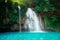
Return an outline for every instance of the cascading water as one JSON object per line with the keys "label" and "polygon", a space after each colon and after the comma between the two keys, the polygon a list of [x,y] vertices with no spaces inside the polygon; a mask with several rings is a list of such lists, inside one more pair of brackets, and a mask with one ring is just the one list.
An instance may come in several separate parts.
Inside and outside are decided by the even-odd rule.
{"label": "cascading water", "polygon": [[19,29],[21,33],[21,18],[20,11],[21,7],[19,5],[17,6],[19,10]]}
{"label": "cascading water", "polygon": [[30,8],[29,7],[26,13],[26,18],[25,25],[25,29],[29,31],[30,32],[42,32],[42,28],[41,30],[42,26],[41,23],[40,23],[38,18],[35,12]]}

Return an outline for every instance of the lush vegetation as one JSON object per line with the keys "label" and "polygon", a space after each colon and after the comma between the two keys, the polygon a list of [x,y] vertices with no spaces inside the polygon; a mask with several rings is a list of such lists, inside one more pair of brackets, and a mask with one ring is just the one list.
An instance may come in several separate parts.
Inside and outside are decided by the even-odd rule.
{"label": "lush vegetation", "polygon": [[[50,0],[43,0],[42,2],[41,0],[37,0],[39,5],[36,5],[35,8],[37,12],[41,12],[42,11],[43,12],[43,15],[42,16],[44,16],[44,21],[47,28],[53,30],[53,31],[60,31],[60,21],[57,20],[60,20],[60,19],[57,18],[60,18],[57,14],[60,14],[55,11],[59,9],[59,6],[58,3],[56,1],[52,1],[52,0],[50,1]],[[44,14],[46,15],[44,16]],[[53,2],[51,3],[51,2]],[[55,3],[56,3],[56,4]],[[43,10],[43,11],[42,10]],[[55,13],[56,12],[56,13]],[[41,15],[41,14],[40,15]]]}
{"label": "lush vegetation", "polygon": [[[60,1],[59,0],[2,0],[0,1],[0,27],[3,26],[4,28],[5,26],[8,27],[9,25],[18,24],[18,20],[19,20],[19,10],[17,6],[19,5],[21,7],[20,14],[21,14],[21,18],[24,18],[25,17],[25,13],[27,10],[28,7],[30,7],[33,8],[36,12],[39,13],[42,17],[44,19],[44,23],[45,23],[46,28],[53,30],[53,31],[60,31],[60,21],[59,20],[60,20],[60,16],[58,16],[58,15],[60,12],[57,11],[57,10],[60,10]],[[5,9],[7,9],[5,10]],[[6,12],[5,12],[6,11]],[[41,13],[42,12],[42,13]]]}

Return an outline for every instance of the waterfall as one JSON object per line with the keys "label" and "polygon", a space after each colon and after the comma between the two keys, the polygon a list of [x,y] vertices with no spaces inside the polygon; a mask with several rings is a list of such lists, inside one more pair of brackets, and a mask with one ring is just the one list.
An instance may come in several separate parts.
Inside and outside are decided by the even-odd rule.
{"label": "waterfall", "polygon": [[19,30],[21,33],[21,14],[20,13],[21,7],[19,5],[17,6],[19,10]]}
{"label": "waterfall", "polygon": [[40,22],[39,19],[34,11],[30,8],[29,7],[26,13],[26,17],[25,26],[24,26],[27,31],[28,29],[28,32],[42,32],[42,27],[43,27]]}

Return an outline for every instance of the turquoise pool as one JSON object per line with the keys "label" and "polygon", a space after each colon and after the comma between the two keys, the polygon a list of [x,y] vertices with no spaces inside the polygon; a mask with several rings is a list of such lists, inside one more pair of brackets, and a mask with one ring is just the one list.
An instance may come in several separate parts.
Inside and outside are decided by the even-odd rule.
{"label": "turquoise pool", "polygon": [[9,32],[5,33],[0,33],[0,40],[60,40],[60,33],[58,32],[45,32],[39,33],[35,33],[23,32]]}

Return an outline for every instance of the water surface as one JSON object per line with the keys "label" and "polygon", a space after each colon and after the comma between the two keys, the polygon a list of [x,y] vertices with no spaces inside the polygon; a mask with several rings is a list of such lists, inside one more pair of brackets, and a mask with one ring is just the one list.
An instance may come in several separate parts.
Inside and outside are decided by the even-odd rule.
{"label": "water surface", "polygon": [[33,32],[7,32],[5,33],[0,33],[0,40],[60,40],[60,33],[58,32],[43,32],[39,33]]}

